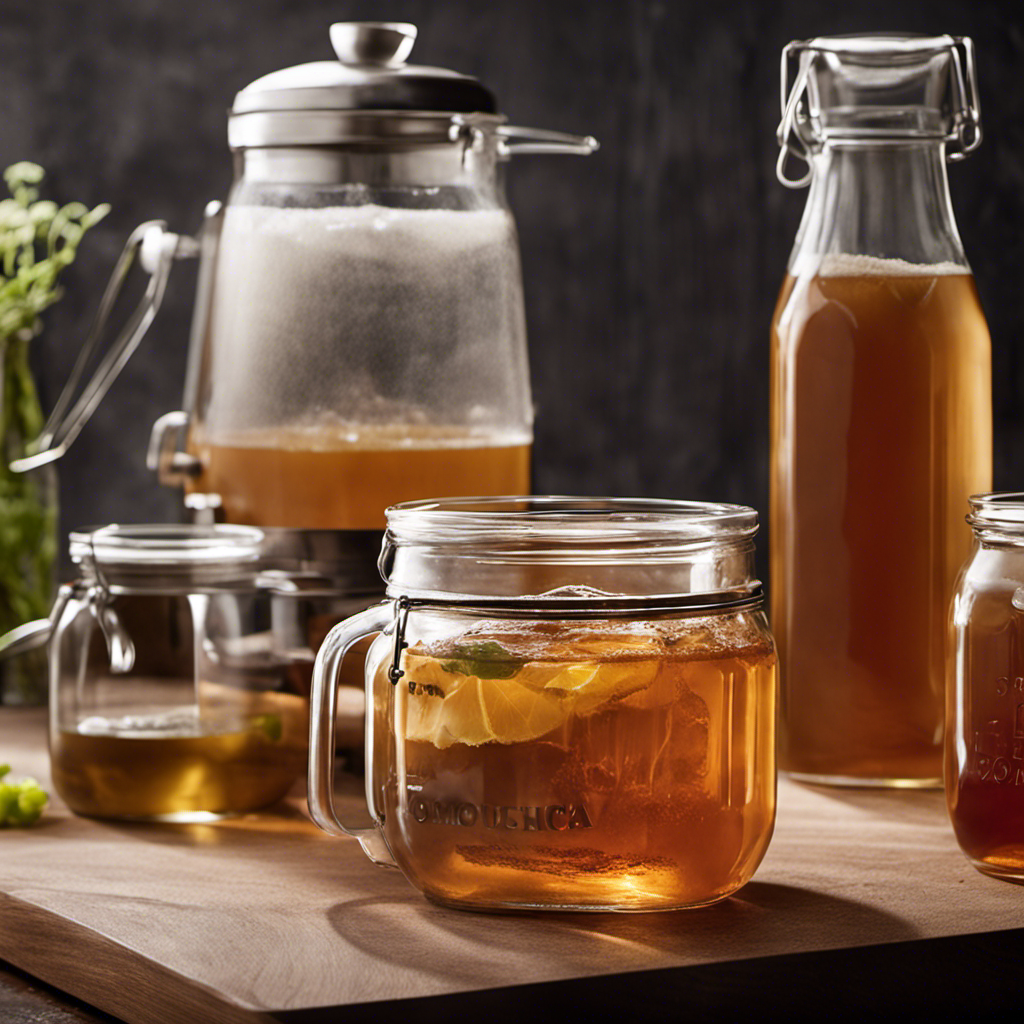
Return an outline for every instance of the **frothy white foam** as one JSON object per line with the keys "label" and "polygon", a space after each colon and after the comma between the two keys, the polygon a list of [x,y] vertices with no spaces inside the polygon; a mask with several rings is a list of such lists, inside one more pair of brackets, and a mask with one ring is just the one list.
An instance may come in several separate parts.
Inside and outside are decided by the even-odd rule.
{"label": "frothy white foam", "polygon": [[367,204],[353,207],[333,207],[317,209],[229,206],[226,212],[220,249],[223,259],[244,259],[254,240],[262,247],[274,248],[276,242],[287,247],[276,254],[315,268],[318,261],[337,259],[341,252],[347,260],[363,258],[414,263],[470,251],[479,247],[500,244],[507,239],[512,221],[506,211],[493,209],[469,211],[438,209],[406,209]]}
{"label": "frothy white foam", "polygon": [[913,263],[899,258],[885,258],[863,255],[832,253],[833,254],[801,256],[795,263],[792,272],[793,276],[850,277],[931,277],[970,274],[969,268],[948,261],[932,264]]}
{"label": "frothy white foam", "polygon": [[[228,206],[219,247],[210,321],[213,350],[206,428],[215,435],[289,422],[313,412],[335,411],[351,422],[406,422],[425,407],[442,411],[451,423],[519,421],[526,404],[518,383],[524,376],[522,298],[514,226],[508,211],[391,208],[369,205],[312,209]],[[475,415],[482,398],[487,406],[483,419]]]}

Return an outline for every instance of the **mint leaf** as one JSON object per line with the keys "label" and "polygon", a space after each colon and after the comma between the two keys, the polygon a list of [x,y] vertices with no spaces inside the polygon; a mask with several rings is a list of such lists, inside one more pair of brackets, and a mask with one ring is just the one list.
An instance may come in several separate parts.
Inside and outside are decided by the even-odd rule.
{"label": "mint leaf", "polygon": [[283,724],[280,715],[272,713],[261,715],[252,717],[252,726],[267,739],[272,742],[279,742],[283,734]]}
{"label": "mint leaf", "polygon": [[455,658],[441,663],[441,668],[446,672],[478,677],[482,679],[504,679],[513,677],[525,664],[525,660],[514,658],[511,653],[494,640],[454,646],[452,653]]}

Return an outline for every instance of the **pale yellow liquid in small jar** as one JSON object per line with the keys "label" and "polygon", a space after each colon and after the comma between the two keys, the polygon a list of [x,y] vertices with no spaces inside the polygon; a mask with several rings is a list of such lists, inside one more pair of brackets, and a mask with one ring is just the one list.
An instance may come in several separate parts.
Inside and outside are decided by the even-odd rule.
{"label": "pale yellow liquid in small jar", "polygon": [[386,841],[407,877],[431,899],[463,908],[528,907],[634,911],[699,906],[727,896],[748,880],[767,848],[774,817],[775,653],[760,616],[740,614],[662,625],[643,624],[638,634],[609,623],[533,624],[511,634],[507,624],[482,624],[459,639],[413,647],[402,656],[404,675],[390,696],[385,664],[378,669],[376,699],[386,701],[396,735],[383,796]]}
{"label": "pale yellow liquid in small jar", "polygon": [[84,719],[75,730],[61,729],[51,735],[51,766],[54,788],[69,807],[78,814],[104,818],[179,821],[200,821],[259,810],[281,799],[306,769],[308,713],[305,699],[285,694],[268,694],[258,697],[251,714],[245,716],[216,714],[199,717],[193,708]]}

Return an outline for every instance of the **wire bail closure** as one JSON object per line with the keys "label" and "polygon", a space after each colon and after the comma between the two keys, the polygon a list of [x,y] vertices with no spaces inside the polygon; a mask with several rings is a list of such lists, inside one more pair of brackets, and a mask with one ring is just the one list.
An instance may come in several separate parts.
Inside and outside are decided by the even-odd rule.
{"label": "wire bail closure", "polygon": [[980,145],[982,139],[981,116],[973,40],[968,37],[954,37],[953,62],[956,76],[955,80],[961,101],[960,105],[954,110],[954,133],[948,140],[950,147],[947,151],[947,159],[952,162],[960,161]]}
{"label": "wire bail closure", "polygon": [[700,615],[722,611],[736,611],[760,607],[763,601],[763,588],[759,581],[752,581],[750,585],[732,590],[683,595],[634,596],[616,595],[584,601],[574,598],[413,598],[401,596],[394,599],[394,638],[392,663],[388,670],[389,681],[395,686],[405,673],[399,668],[402,651],[408,647],[405,637],[409,612],[414,608],[495,614],[505,617],[525,619],[592,619],[633,617],[639,615]]}
{"label": "wire bail closure", "polygon": [[[805,125],[808,119],[806,107],[802,108],[800,102],[806,92],[813,60],[803,61],[790,92],[788,84],[789,63],[798,50],[804,50],[807,44],[792,42],[784,47],[781,58],[781,120],[777,130],[777,139],[781,148],[776,166],[777,179],[787,188],[798,189],[805,187],[809,184],[813,175],[810,149],[805,143],[799,129]],[[799,178],[791,179],[786,174],[786,162],[790,153],[807,165],[807,172]],[[795,141],[795,145],[790,145],[791,135]]]}
{"label": "wire bail closure", "polygon": [[[809,92],[811,77],[820,56],[827,51],[835,55],[838,51],[819,44],[819,40],[789,42],[782,51],[780,66],[780,95],[781,117],[777,132],[780,151],[776,166],[777,179],[787,188],[798,189],[807,186],[813,178],[812,156],[821,148],[821,137],[814,131],[815,115],[811,107]],[[949,41],[951,130],[945,135],[946,159],[952,163],[962,160],[980,145],[982,138],[980,103],[978,92],[974,45],[970,37],[945,37]],[[788,177],[786,168],[790,155],[807,164],[807,172],[798,178]],[[789,80],[792,61],[798,62],[798,69],[791,88]]]}

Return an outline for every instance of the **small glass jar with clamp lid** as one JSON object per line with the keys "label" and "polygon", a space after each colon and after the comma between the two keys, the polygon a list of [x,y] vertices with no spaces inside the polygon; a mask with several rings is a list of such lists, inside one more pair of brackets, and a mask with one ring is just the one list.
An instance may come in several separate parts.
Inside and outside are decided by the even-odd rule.
{"label": "small glass jar with clamp lid", "polygon": [[168,821],[202,821],[264,808],[282,797],[306,768],[308,699],[287,689],[272,626],[273,596],[288,585],[274,573],[260,577],[264,532],[251,527],[113,526],[70,535],[70,552],[80,578],[61,589],[50,619],[51,728],[50,739],[53,783],[61,798],[77,813],[98,817]]}

